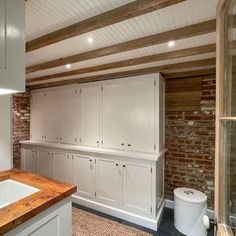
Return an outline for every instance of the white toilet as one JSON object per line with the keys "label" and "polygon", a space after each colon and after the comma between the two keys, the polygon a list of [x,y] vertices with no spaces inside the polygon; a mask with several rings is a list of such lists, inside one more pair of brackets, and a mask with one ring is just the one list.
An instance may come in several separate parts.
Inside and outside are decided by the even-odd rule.
{"label": "white toilet", "polygon": [[206,236],[207,234],[207,230],[205,226],[204,227],[203,218],[205,214],[206,216],[207,206],[207,196],[203,193],[197,190],[189,188],[176,188],[174,191],[174,224],[177,230],[184,234],[188,236]]}

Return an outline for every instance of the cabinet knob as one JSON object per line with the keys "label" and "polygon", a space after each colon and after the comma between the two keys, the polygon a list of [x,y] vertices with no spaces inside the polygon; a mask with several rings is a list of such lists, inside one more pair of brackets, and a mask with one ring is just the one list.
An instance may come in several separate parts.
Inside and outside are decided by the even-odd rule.
{"label": "cabinet knob", "polygon": [[97,144],[99,144],[99,141],[97,141]]}
{"label": "cabinet knob", "polygon": [[62,137],[60,137],[60,140],[62,140]]}
{"label": "cabinet knob", "polygon": [[92,159],[89,159],[90,162],[92,162]]}
{"label": "cabinet knob", "polygon": [[123,165],[124,169],[126,166],[127,165]]}
{"label": "cabinet knob", "polygon": [[128,144],[129,148],[131,145],[132,144]]}
{"label": "cabinet knob", "polygon": [[124,143],[121,143],[122,146],[124,146]]}
{"label": "cabinet knob", "polygon": [[117,164],[116,162],[116,166],[119,166],[118,162]]}

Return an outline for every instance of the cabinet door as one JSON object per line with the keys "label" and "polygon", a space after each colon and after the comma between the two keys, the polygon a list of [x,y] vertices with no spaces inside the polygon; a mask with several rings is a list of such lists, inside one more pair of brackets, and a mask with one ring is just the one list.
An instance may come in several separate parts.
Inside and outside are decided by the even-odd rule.
{"label": "cabinet door", "polygon": [[129,138],[128,149],[131,151],[154,153],[155,151],[155,127],[154,123],[155,117],[155,90],[154,79],[146,78],[139,80],[141,79],[134,80],[130,82],[129,91],[129,96],[130,101],[129,108]]}
{"label": "cabinet door", "polygon": [[100,87],[96,86],[91,86],[87,87],[82,87],[81,90],[81,144],[87,146],[94,147],[98,147],[99,145],[99,121],[100,116],[99,112],[100,108]]}
{"label": "cabinet door", "polygon": [[139,214],[146,215],[150,215],[152,210],[151,208],[152,204],[152,193],[151,189],[152,185],[152,170],[150,165],[146,164],[135,163],[129,162],[125,162],[127,163],[123,163],[123,205],[126,210]]}
{"label": "cabinet door", "polygon": [[37,152],[36,150],[28,149],[24,149],[23,152],[24,158],[23,156],[24,160],[24,165],[22,166],[25,171],[31,172],[37,174],[38,172],[38,165]]}
{"label": "cabinet door", "polygon": [[70,155],[65,153],[56,152],[55,155],[55,180],[63,182],[72,183],[72,159]]}
{"label": "cabinet door", "polygon": [[81,196],[88,197],[93,197],[94,195],[94,166],[95,164],[94,159],[90,158],[86,156],[75,155],[73,159],[73,182],[76,186],[77,184],[77,192],[76,194]]}
{"label": "cabinet door", "polygon": [[62,142],[65,143],[71,144],[75,144],[79,143],[79,139],[80,131],[79,133],[80,123],[80,100],[79,91],[77,91],[77,89],[72,88],[68,88],[63,91],[63,100],[62,111],[63,109],[62,116]]}
{"label": "cabinet door", "polygon": [[50,142],[60,142],[62,141],[61,132],[62,115],[61,108],[62,99],[62,95],[60,91],[53,90],[51,91],[47,91],[46,94],[46,102],[44,106],[45,111],[46,109],[46,114],[44,118],[44,122],[46,123],[47,130],[46,128],[46,140]]}
{"label": "cabinet door", "polygon": [[32,112],[31,110],[32,115],[31,119],[32,125],[32,139],[36,140],[40,140],[40,141],[45,139],[46,128],[45,117],[46,117],[45,106],[46,101],[44,92],[36,92],[32,94],[32,98],[31,102]]}
{"label": "cabinet door", "polygon": [[39,150],[38,153],[38,164],[39,162],[38,171],[39,175],[41,175],[48,178],[54,179],[55,164],[54,163],[54,153],[49,152],[45,150]]}
{"label": "cabinet door", "polygon": [[25,1],[23,0],[13,1],[15,0],[0,0],[0,70],[1,88],[13,90],[18,91],[25,91],[25,18]]}
{"label": "cabinet door", "polygon": [[127,87],[125,83],[117,83],[115,84],[108,84],[103,86],[102,97],[102,117],[103,147],[107,148],[120,149],[124,149],[126,141],[127,108],[127,92],[126,87]]}
{"label": "cabinet door", "polygon": [[99,159],[101,158],[97,159],[96,168],[96,197],[98,201],[105,204],[114,206],[118,206],[120,202],[121,196],[121,169],[119,161],[106,159]]}

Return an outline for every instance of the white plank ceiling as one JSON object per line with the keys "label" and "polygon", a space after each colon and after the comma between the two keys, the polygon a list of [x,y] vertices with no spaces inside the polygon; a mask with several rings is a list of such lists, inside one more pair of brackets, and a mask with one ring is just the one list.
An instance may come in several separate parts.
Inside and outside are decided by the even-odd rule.
{"label": "white plank ceiling", "polygon": [[[84,34],[29,52],[26,54],[27,66],[30,66],[45,62],[62,57],[69,56],[88,51],[104,47],[150,35],[175,29],[216,18],[216,10],[217,0],[187,0],[187,1],[174,5],[140,16],[127,20]],[[26,36],[28,41],[75,23],[131,2],[134,0],[37,0],[28,0],[26,3]],[[175,47],[169,48],[166,43],[116,54],[72,64],[70,70],[89,67],[97,65],[149,55],[215,43],[215,32],[203,35],[197,36],[176,41]],[[101,74],[155,66],[215,57],[215,53],[206,54],[151,63],[97,72],[75,76],[72,78],[78,78],[96,74]],[[27,74],[27,79],[35,78],[41,76],[67,71],[69,70],[64,66],[54,68],[35,72]],[[94,40],[92,44],[87,43],[87,37],[92,37]],[[56,81],[61,79],[55,79],[50,81]]]}

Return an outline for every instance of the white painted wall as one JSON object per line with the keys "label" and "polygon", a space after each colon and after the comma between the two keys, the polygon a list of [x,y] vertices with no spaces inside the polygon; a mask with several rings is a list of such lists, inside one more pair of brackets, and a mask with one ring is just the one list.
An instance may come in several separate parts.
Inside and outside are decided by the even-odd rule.
{"label": "white painted wall", "polygon": [[13,164],[12,147],[12,99],[11,95],[1,95],[0,98],[0,171],[12,168]]}

